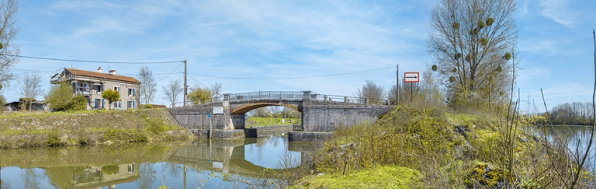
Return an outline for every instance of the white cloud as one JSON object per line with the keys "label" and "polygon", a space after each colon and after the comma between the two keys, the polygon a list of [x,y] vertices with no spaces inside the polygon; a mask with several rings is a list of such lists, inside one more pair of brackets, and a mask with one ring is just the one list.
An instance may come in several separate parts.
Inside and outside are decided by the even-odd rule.
{"label": "white cloud", "polygon": [[579,12],[573,11],[568,9],[569,0],[541,0],[540,4],[543,8],[542,13],[543,16],[563,25],[570,28],[574,26],[577,22],[580,15]]}
{"label": "white cloud", "polygon": [[530,68],[525,68],[519,71],[518,78],[517,80],[521,83],[533,83],[537,80],[543,81],[549,78],[551,71],[550,69],[543,67],[532,67]]}

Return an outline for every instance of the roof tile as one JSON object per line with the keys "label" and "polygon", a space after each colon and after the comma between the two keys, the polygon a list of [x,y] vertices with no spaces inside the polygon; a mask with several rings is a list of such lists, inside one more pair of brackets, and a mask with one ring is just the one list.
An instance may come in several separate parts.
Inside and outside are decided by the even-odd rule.
{"label": "roof tile", "polygon": [[100,73],[91,71],[72,69],[67,68],[64,70],[66,70],[72,74],[77,75],[93,77],[100,78],[129,82],[136,84],[140,84],[140,82],[136,79],[132,77],[118,75],[114,75],[106,73]]}

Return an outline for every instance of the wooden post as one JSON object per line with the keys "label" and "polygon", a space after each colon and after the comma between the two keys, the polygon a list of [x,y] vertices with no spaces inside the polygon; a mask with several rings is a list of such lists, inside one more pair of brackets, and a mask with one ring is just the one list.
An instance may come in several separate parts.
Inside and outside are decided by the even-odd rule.
{"label": "wooden post", "polygon": [[411,102],[410,100],[411,103],[412,108],[413,106],[413,83],[410,83],[410,87],[411,97]]}

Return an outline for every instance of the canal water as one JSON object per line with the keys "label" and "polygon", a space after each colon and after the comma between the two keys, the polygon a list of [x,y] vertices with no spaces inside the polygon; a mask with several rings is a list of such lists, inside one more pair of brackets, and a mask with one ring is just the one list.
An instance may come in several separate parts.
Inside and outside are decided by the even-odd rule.
{"label": "canal water", "polygon": [[287,136],[269,136],[258,138],[249,138],[238,140],[203,140],[187,143],[133,144],[101,146],[11,149],[0,150],[0,177],[2,184],[2,188],[107,188],[157,188],[162,185],[172,188],[228,188],[277,187],[283,184],[283,174],[293,170],[300,166],[308,166],[312,160],[312,154],[323,144],[312,142],[288,142]]}
{"label": "canal water", "polygon": [[[559,125],[555,126],[547,126],[545,129],[549,141],[553,142],[558,141],[562,141],[567,144],[567,151],[571,150],[575,152],[578,151],[583,157],[583,155],[588,147],[588,143],[590,139],[591,133],[591,126],[579,125]],[[595,137],[592,145],[587,159],[586,160],[587,165],[586,167],[590,172],[596,173],[596,139]],[[540,132],[543,132],[543,128],[539,127]]]}

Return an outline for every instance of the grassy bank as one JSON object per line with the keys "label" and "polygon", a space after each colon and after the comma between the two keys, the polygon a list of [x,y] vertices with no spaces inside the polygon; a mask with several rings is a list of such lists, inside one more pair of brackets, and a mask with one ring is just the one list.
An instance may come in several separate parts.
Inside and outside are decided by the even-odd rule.
{"label": "grassy bank", "polygon": [[0,148],[40,147],[47,146],[83,145],[144,142],[178,140],[188,140],[192,138],[192,134],[185,130],[176,126],[170,124],[161,110],[157,109],[141,110],[111,111],[106,110],[94,111],[61,112],[43,113],[17,113],[7,114],[0,116]]}
{"label": "grassy bank", "polygon": [[[324,183],[341,183],[349,185],[360,183],[373,183],[353,186],[375,187],[374,182],[362,174],[371,176],[388,169],[403,169],[409,171],[394,171],[387,180],[403,180],[403,178],[411,178],[397,187],[464,188],[498,188],[509,186],[516,188],[541,188],[564,187],[569,175],[563,164],[568,164],[566,154],[558,152],[552,153],[553,148],[545,145],[532,126],[518,126],[512,131],[507,129],[504,117],[485,114],[451,114],[441,110],[423,110],[400,107],[396,107],[383,116],[375,124],[361,125],[347,128],[342,127],[336,131],[333,137],[315,157],[313,168],[302,171],[311,175],[293,182],[293,188],[334,188],[334,186]],[[578,186],[588,186],[592,175],[586,173]],[[526,125],[532,121],[521,119],[514,121],[519,125]],[[412,172],[419,172],[421,177],[411,177]]]}
{"label": "grassy bank", "polygon": [[288,125],[292,125],[301,124],[301,119],[299,118],[279,118],[259,117],[248,117],[250,118],[246,120],[246,127],[259,126],[267,126]]}

